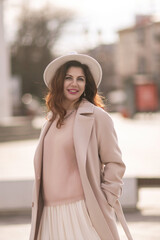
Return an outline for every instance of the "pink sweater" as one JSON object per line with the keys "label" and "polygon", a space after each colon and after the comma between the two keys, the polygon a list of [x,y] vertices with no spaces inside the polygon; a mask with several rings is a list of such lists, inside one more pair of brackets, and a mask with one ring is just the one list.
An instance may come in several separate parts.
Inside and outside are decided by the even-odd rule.
{"label": "pink sweater", "polygon": [[50,205],[55,206],[53,205],[62,204],[82,199],[84,199],[84,195],[78,168],[75,152],[73,141],[73,125],[75,117],[76,111],[69,116],[69,117],[65,119],[64,126],[63,124],[59,130],[56,126],[57,120],[52,123],[44,139],[43,162],[43,196],[45,205],[49,206]]}

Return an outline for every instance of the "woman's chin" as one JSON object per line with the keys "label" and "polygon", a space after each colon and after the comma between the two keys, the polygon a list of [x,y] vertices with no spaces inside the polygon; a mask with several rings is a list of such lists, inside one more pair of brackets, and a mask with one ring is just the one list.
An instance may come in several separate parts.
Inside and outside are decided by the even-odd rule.
{"label": "woman's chin", "polygon": [[78,95],[79,96],[72,95],[71,96],[67,96],[65,99],[66,101],[71,102],[75,102],[79,100],[80,96]]}

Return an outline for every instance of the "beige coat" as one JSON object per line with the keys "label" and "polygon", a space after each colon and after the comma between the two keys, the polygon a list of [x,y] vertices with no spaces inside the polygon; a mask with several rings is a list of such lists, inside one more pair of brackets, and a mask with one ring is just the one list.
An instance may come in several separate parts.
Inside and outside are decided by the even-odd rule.
{"label": "beige coat", "polygon": [[[122,211],[117,200],[121,193],[122,187],[122,178],[125,170],[125,166],[121,158],[121,153],[117,143],[117,139],[112,120],[106,112],[100,108],[95,106],[84,99],[81,103],[77,111],[73,128],[73,136],[76,155],[85,197],[86,205],[93,225],[102,240],[118,240],[120,239],[118,234],[115,217],[115,209],[120,222],[121,222],[129,240],[133,239],[132,238],[127,227]],[[42,156],[43,144],[43,139],[51,124],[51,121],[47,121],[42,130],[34,159],[35,171],[35,182],[33,190],[32,217],[30,240],[36,240],[37,233],[42,212],[43,206],[43,201],[41,191]]]}

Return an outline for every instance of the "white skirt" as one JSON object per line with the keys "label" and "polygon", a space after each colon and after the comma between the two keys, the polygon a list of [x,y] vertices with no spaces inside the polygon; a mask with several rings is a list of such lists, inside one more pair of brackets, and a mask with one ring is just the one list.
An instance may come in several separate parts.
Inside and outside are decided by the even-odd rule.
{"label": "white skirt", "polygon": [[89,216],[87,210],[84,200],[80,200],[78,201],[66,204],[54,206],[44,206],[44,207],[39,228],[38,236],[37,240],[92,240],[100,240],[100,238],[94,228],[92,224]]}

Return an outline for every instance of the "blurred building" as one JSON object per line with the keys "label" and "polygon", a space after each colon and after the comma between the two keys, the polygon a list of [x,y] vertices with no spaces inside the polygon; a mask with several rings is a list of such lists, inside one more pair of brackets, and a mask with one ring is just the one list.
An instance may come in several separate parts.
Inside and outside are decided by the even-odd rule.
{"label": "blurred building", "polygon": [[[160,77],[160,22],[154,22],[151,16],[136,16],[136,22],[135,26],[123,29],[118,31],[119,37],[119,41],[117,47],[117,57],[116,66],[117,70],[120,75],[122,80],[126,78],[134,75],[137,79],[145,79],[145,80],[153,78]],[[141,76],[135,76],[140,74]]]}
{"label": "blurred building", "polygon": [[[127,81],[132,82],[132,92],[131,88],[128,93],[131,97],[130,101],[130,106],[136,105],[132,111],[137,111],[139,108],[139,103],[137,100],[143,92],[145,94],[144,98],[140,100],[144,102],[146,98],[146,104],[152,101],[154,106],[148,108],[148,112],[154,110],[152,111],[158,110],[159,106],[158,99],[158,94],[160,83],[160,22],[154,21],[151,16],[136,16],[136,21],[134,26],[120,30],[118,31],[119,37],[119,41],[117,45],[116,60],[116,71],[119,73],[121,84],[125,85]],[[143,111],[146,111],[147,107],[145,106]],[[134,87],[135,92],[133,92]],[[141,110],[143,109],[141,106]]]}
{"label": "blurred building", "polygon": [[102,67],[103,73],[103,77],[99,89],[109,101],[111,111],[125,111],[126,107],[128,112],[123,112],[127,116],[133,116],[137,112],[156,111],[160,109],[160,37],[160,22],[154,20],[152,16],[148,15],[137,15],[136,18],[135,25],[118,31],[119,37],[119,42],[112,44],[102,44],[87,52],[91,56],[98,60]]}

